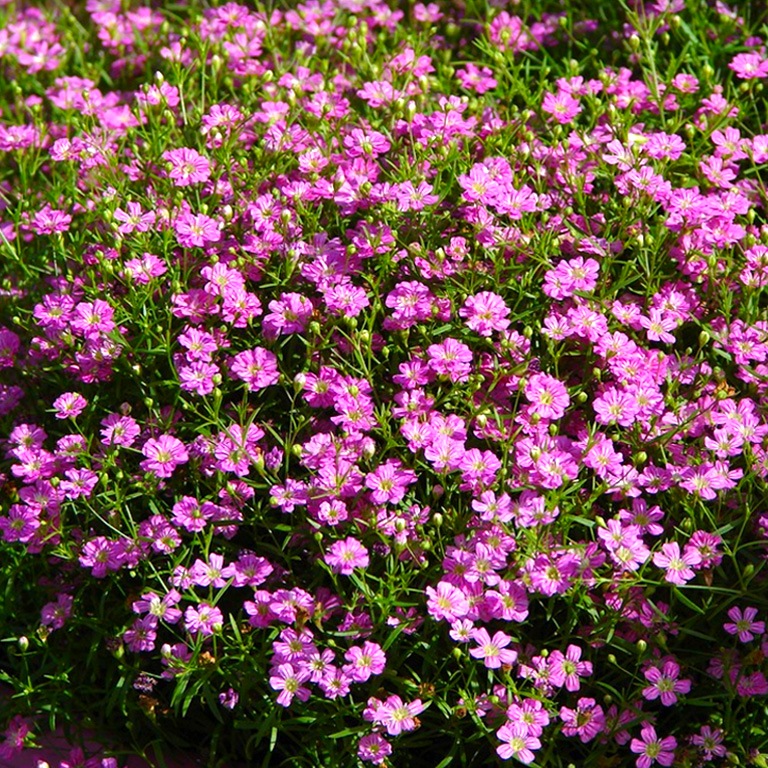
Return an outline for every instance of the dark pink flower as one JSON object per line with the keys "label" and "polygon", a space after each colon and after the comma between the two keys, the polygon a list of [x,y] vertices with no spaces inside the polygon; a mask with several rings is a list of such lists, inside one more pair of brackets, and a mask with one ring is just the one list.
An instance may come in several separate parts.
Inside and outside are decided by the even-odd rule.
{"label": "dark pink flower", "polygon": [[163,154],[163,158],[169,164],[168,177],[174,181],[175,186],[182,187],[206,181],[210,178],[210,164],[208,160],[194,149],[184,147],[167,151]]}
{"label": "dark pink flower", "polygon": [[632,738],[630,745],[631,752],[639,755],[636,761],[637,768],[649,768],[656,762],[663,766],[673,765],[677,741],[672,735],[662,739],[657,736],[655,729],[651,724],[644,722],[641,731],[641,739]]}
{"label": "dark pink flower", "polygon": [[756,608],[750,606],[742,609],[737,606],[733,606],[728,612],[728,617],[732,620],[723,625],[724,630],[730,634],[737,635],[740,642],[745,643],[751,642],[755,636],[762,634],[765,630],[765,622],[761,621],[755,621],[758,612]]}
{"label": "dark pink flower", "polygon": [[677,701],[677,693],[687,694],[691,688],[691,681],[687,679],[679,679],[680,667],[675,661],[668,659],[660,667],[650,666],[645,670],[644,675],[651,684],[642,690],[643,697],[649,700],[659,699],[664,706],[673,706]]}
{"label": "dark pink flower", "polygon": [[332,571],[344,575],[351,575],[356,568],[366,568],[369,563],[369,552],[355,537],[347,537],[346,540],[334,542],[329,549],[324,558],[326,563],[330,566]]}
{"label": "dark pink flower", "polygon": [[309,680],[310,674],[307,668],[303,666],[295,666],[289,663],[283,663],[272,669],[269,681],[272,688],[281,692],[277,698],[277,703],[284,707],[289,706],[295,696],[301,701],[307,701],[312,691],[301,684]]}
{"label": "dark pink flower", "polygon": [[185,629],[194,635],[199,633],[204,637],[213,635],[216,632],[220,631],[224,622],[224,618],[222,612],[216,607],[202,601],[197,607],[192,606],[188,606],[184,613],[184,625]]}
{"label": "dark pink flower", "polygon": [[153,472],[157,477],[164,478],[171,477],[176,467],[188,461],[189,455],[183,443],[175,437],[165,434],[156,439],[151,438],[142,446],[142,453],[147,458],[139,464],[145,472]]}

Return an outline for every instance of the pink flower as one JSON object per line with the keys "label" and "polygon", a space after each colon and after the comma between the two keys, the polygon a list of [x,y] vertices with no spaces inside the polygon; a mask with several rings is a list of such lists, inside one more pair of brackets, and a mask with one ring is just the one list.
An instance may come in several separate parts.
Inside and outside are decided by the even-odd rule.
{"label": "pink flower", "polygon": [[497,631],[492,639],[485,628],[473,630],[472,637],[473,641],[477,643],[477,647],[470,649],[469,654],[475,658],[482,659],[486,668],[495,669],[505,665],[513,665],[518,657],[517,651],[505,648],[512,642],[512,638],[501,631]]}
{"label": "pink flower", "polygon": [[675,343],[675,337],[670,331],[674,330],[678,324],[677,320],[660,310],[652,307],[649,312],[649,318],[642,315],[639,318],[639,324],[646,329],[648,339],[654,341],[659,341],[671,344]]}
{"label": "pink flower", "polygon": [[390,695],[384,702],[374,699],[369,699],[368,706],[363,715],[364,719],[369,719],[376,724],[384,727],[389,735],[398,735],[405,731],[412,731],[420,726],[416,716],[426,709],[419,698],[406,704],[398,695]]}
{"label": "pink flower", "polygon": [[71,328],[77,331],[86,338],[94,338],[111,332],[115,327],[113,308],[106,301],[98,300],[92,302],[79,302],[74,309],[74,315],[70,322]]}
{"label": "pink flower", "polygon": [[561,90],[556,93],[547,92],[542,102],[542,111],[551,115],[559,124],[569,124],[582,110],[579,101],[569,94]]}
{"label": "pink flower", "polygon": [[425,207],[437,203],[439,199],[437,195],[432,194],[433,189],[431,185],[424,181],[420,182],[416,188],[411,181],[406,181],[398,185],[395,190],[395,194],[398,210],[404,212],[413,210],[416,211],[421,210]]}
{"label": "pink flower", "polygon": [[52,631],[63,627],[72,612],[73,603],[74,599],[72,595],[62,594],[58,594],[55,602],[51,602],[44,605],[41,611],[41,624],[50,628]]}
{"label": "pink flower", "polygon": [[344,540],[333,543],[326,554],[324,559],[334,573],[350,576],[356,568],[366,568],[369,563],[369,552],[355,537],[348,537]]}
{"label": "pink flower", "polygon": [[130,447],[140,434],[140,428],[137,422],[129,416],[123,416],[119,414],[111,414],[101,421],[102,429],[100,433],[104,444],[110,446],[114,445]]}
{"label": "pink flower", "polygon": [[710,726],[706,725],[701,727],[699,734],[696,734],[691,737],[691,741],[694,745],[698,746],[703,753],[704,760],[708,761],[712,761],[714,757],[721,757],[725,756],[727,752],[726,748],[722,743],[724,736],[723,731],[718,728],[712,729]]}
{"label": "pink flower", "polygon": [[425,587],[428,599],[427,608],[431,616],[437,620],[445,619],[452,622],[468,614],[470,609],[469,603],[463,592],[457,587],[445,581],[438,582],[437,589],[429,586]]}
{"label": "pink flower", "polygon": [[507,329],[510,323],[507,318],[510,312],[501,296],[493,292],[485,291],[472,296],[468,297],[459,311],[460,316],[466,318],[466,324],[469,328],[486,337],[490,337],[494,331],[502,331]]}
{"label": "pink flower", "polygon": [[583,743],[589,742],[605,729],[605,716],[601,706],[597,705],[594,699],[588,698],[580,698],[577,703],[576,710],[563,706],[560,710],[560,717],[563,723],[563,734],[567,736],[578,736]]}
{"label": "pink flower", "polygon": [[295,293],[282,293],[279,300],[270,301],[268,306],[270,311],[263,319],[262,325],[265,336],[273,338],[283,334],[300,333],[304,331],[314,310],[312,303],[308,298],[301,294]]}
{"label": "pink flower", "polygon": [[640,755],[636,761],[637,768],[648,768],[656,762],[663,766],[670,766],[674,761],[674,751],[677,745],[677,740],[671,736],[660,739],[657,735],[655,729],[651,724],[644,721],[640,739],[632,739],[630,748],[633,753]]}
{"label": "pink flower", "polygon": [[537,373],[530,378],[525,387],[525,396],[532,405],[532,412],[544,420],[556,420],[562,418],[570,402],[569,396],[566,387],[557,379],[544,373]]}
{"label": "pink flower", "polygon": [[4,740],[0,746],[0,758],[11,760],[15,755],[23,750],[25,737],[30,732],[31,728],[25,719],[19,715],[15,715],[9,722],[4,733]]}
{"label": "pink flower", "polygon": [[127,630],[123,633],[123,639],[128,649],[135,653],[154,650],[155,645],[157,621],[157,617],[149,615],[135,620],[131,628]]}
{"label": "pink flower", "polygon": [[391,754],[392,750],[391,744],[382,736],[376,733],[372,733],[362,737],[358,744],[358,756],[362,761],[370,762],[375,765],[379,765],[384,762],[387,756]]}
{"label": "pink flower", "polygon": [[398,504],[405,496],[408,486],[416,482],[417,476],[413,470],[405,469],[399,459],[390,459],[377,467],[374,471],[368,474],[365,479],[365,486],[371,490],[371,499],[376,504]]}
{"label": "pink flower", "polygon": [[473,90],[478,94],[482,94],[496,87],[497,82],[493,75],[492,70],[487,67],[483,67],[480,69],[474,64],[470,62],[465,65],[464,69],[460,69],[456,71],[456,76],[464,89]]}
{"label": "pink flower", "polygon": [[366,641],[362,647],[356,646],[351,647],[344,656],[348,663],[344,665],[343,669],[355,682],[360,683],[366,682],[371,676],[383,673],[386,667],[386,655],[380,646],[376,643]]}
{"label": "pink flower", "polygon": [[666,569],[665,580],[676,585],[681,585],[693,578],[695,574],[690,566],[696,565],[701,562],[701,556],[696,549],[686,548],[685,552],[681,554],[679,546],[676,542],[670,542],[662,545],[661,551],[653,555],[653,563],[659,567]]}
{"label": "pink flower", "polygon": [[528,735],[537,737],[541,735],[544,729],[550,722],[550,718],[541,701],[534,699],[524,699],[521,701],[515,701],[508,706],[506,713],[508,725],[522,725],[527,731]]}
{"label": "pink flower", "polygon": [[186,630],[193,634],[200,634],[205,637],[210,636],[221,630],[224,620],[222,612],[216,607],[202,601],[197,608],[189,606],[184,613],[184,625]]}
{"label": "pink flower", "polygon": [[747,607],[742,610],[738,606],[734,606],[729,610],[727,615],[732,621],[723,625],[724,630],[730,634],[737,635],[740,642],[747,643],[753,640],[755,635],[761,635],[765,630],[765,622],[754,620],[758,612],[756,608],[752,607]]}
{"label": "pink flower", "polygon": [[559,687],[565,686],[568,691],[577,691],[580,687],[580,677],[591,676],[593,669],[592,662],[580,661],[582,651],[580,647],[570,644],[567,648],[565,655],[557,649],[550,654],[548,661],[549,671],[549,679],[552,685]]}
{"label": "pink flower", "polygon": [[193,214],[189,211],[181,214],[174,220],[173,225],[179,244],[184,248],[202,247],[210,243],[218,242],[221,238],[221,224],[216,220],[203,214]]}
{"label": "pink flower", "polygon": [[610,385],[603,393],[593,401],[593,406],[596,416],[596,421],[601,424],[608,425],[616,424],[626,427],[630,426],[635,422],[639,409],[631,395],[625,391]]}
{"label": "pink flower", "polygon": [[731,60],[728,66],[736,75],[739,79],[759,79],[768,77],[768,59],[756,52],[750,52],[738,54]]}
{"label": "pink flower", "polygon": [[[129,234],[134,231],[145,232],[151,229],[155,222],[156,216],[154,211],[144,212],[140,204],[136,202],[127,202],[127,212],[120,208],[116,208],[113,215],[114,220],[122,222],[118,229],[121,234]],[[128,261],[125,266],[130,269]],[[131,260],[136,263],[139,260]]]}
{"label": "pink flower", "polygon": [[288,707],[295,696],[301,701],[307,701],[311,694],[310,689],[301,685],[309,679],[310,673],[306,667],[299,667],[289,663],[285,663],[273,668],[269,681],[272,688],[281,692],[277,698],[277,703],[284,707]]}
{"label": "pink flower", "polygon": [[430,345],[427,351],[429,358],[429,366],[437,376],[445,376],[454,383],[467,381],[471,371],[472,353],[469,347],[453,338],[449,337],[439,344]]}
{"label": "pink flower", "polygon": [[691,681],[687,679],[678,679],[680,668],[676,662],[669,659],[662,664],[661,668],[650,666],[645,670],[644,675],[651,685],[643,689],[642,696],[648,700],[654,700],[658,698],[664,706],[673,706],[677,701],[677,693],[687,694],[691,688]]}
{"label": "pink flower", "polygon": [[166,478],[171,477],[176,467],[188,461],[189,455],[183,443],[178,439],[170,435],[161,435],[158,439],[150,438],[142,448],[142,452],[146,459],[140,463],[140,467],[147,472],[153,472],[158,478]]}
{"label": "pink flower", "polygon": [[71,392],[67,392],[58,397],[53,403],[56,419],[76,418],[86,408],[87,402],[83,396],[77,393]]}
{"label": "pink flower", "polygon": [[163,154],[163,159],[171,166],[168,172],[168,177],[174,181],[175,186],[182,187],[206,181],[210,178],[210,164],[208,160],[194,149],[184,147],[168,151]]}
{"label": "pink flower", "polygon": [[96,536],[84,544],[78,560],[83,567],[90,567],[92,576],[99,578],[105,577],[108,571],[117,571],[122,567],[124,560],[118,544],[102,536]]}
{"label": "pink flower", "polygon": [[389,151],[391,146],[386,136],[377,131],[370,129],[364,130],[360,128],[355,128],[350,131],[350,134],[344,137],[343,144],[347,151],[347,155],[352,158],[356,157],[365,156],[376,157]]}
{"label": "pink flower", "polygon": [[526,726],[520,723],[507,723],[498,730],[496,735],[503,743],[498,746],[496,750],[502,759],[509,759],[513,757],[525,764],[530,764],[536,758],[533,751],[541,748],[541,742],[537,737],[530,734]]}
{"label": "pink flower", "polygon": [[270,351],[260,347],[238,353],[233,359],[230,368],[231,373],[239,379],[245,382],[250,390],[262,389],[277,383],[279,379],[279,373],[276,356]]}
{"label": "pink flower", "polygon": [[204,396],[210,394],[214,391],[216,385],[221,379],[220,372],[218,366],[208,362],[198,360],[192,362],[187,365],[180,365],[177,371],[181,389],[185,391],[193,393],[199,396]]}
{"label": "pink flower", "polygon": [[528,610],[529,602],[525,588],[520,583],[504,580],[500,580],[495,589],[486,591],[485,596],[486,607],[493,617],[508,621],[523,622],[528,616]]}

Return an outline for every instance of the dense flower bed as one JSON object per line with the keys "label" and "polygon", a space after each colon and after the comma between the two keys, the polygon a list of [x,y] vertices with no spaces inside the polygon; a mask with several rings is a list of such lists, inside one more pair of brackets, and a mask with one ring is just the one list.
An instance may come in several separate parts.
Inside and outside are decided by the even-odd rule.
{"label": "dense flower bed", "polygon": [[[507,761],[556,766],[768,764],[766,564],[768,540],[768,225],[766,221],[766,19],[757,3],[736,10],[718,1],[390,3],[380,0],[142,5],[114,0],[32,5],[1,0],[0,19],[0,681],[10,687],[0,761],[25,748],[48,726],[95,726],[127,750],[196,748],[211,765],[486,766]],[[87,766],[120,766],[120,751]]]}

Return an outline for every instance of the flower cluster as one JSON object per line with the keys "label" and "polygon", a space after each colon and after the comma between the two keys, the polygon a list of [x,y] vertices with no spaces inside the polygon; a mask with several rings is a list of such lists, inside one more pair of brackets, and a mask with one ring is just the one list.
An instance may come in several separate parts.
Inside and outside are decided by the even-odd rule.
{"label": "flower cluster", "polygon": [[642,2],[564,10],[561,3],[389,3],[382,0],[332,0],[295,4],[185,3],[172,10],[106,0],[43,11],[0,1],[0,572],[6,581],[0,678],[15,690],[0,759],[27,748],[40,717],[115,725],[143,751],[163,728],[175,744],[205,732],[211,760],[302,760],[315,765],[492,763],[683,765],[758,762],[768,749],[763,697],[768,693],[765,577],[768,457],[768,228],[763,180],[768,160],[762,89],[768,74],[764,23],[723,3]]}

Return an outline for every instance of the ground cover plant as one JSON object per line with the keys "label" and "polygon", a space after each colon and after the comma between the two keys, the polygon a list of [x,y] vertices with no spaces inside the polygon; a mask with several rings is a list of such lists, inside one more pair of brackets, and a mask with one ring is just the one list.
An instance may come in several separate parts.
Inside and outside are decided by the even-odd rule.
{"label": "ground cover plant", "polygon": [[[64,725],[76,750],[64,765],[115,768],[130,753],[164,756],[192,748],[210,765],[419,766],[768,765],[768,597],[765,565],[768,552],[768,223],[766,219],[768,31],[763,4],[670,0],[654,2],[393,2],[358,0],[294,3],[0,2],[0,19],[0,682],[11,692],[0,715],[0,763],[21,751],[34,766],[35,744],[46,729]],[[94,757],[76,752],[80,727],[96,728],[114,751]]]}

